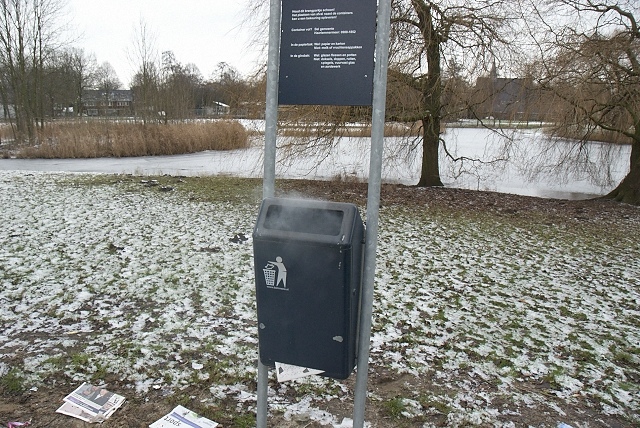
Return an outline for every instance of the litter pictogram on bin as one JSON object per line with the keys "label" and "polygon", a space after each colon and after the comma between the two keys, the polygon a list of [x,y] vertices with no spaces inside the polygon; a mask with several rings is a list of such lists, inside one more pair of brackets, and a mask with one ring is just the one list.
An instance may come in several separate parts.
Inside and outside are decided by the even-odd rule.
{"label": "litter pictogram on bin", "polygon": [[283,290],[287,290],[287,271],[285,266],[280,256],[278,256],[275,261],[269,261],[263,270],[266,284],[268,288],[278,289]]}
{"label": "litter pictogram on bin", "polygon": [[272,287],[276,286],[275,285],[275,280],[276,272],[275,267],[273,264],[269,263],[263,270],[265,278],[266,285]]}

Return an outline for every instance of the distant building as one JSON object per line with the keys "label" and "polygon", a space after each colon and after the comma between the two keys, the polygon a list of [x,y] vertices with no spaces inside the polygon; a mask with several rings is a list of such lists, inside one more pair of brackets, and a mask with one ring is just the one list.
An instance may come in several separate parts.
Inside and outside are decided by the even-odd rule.
{"label": "distant building", "polygon": [[227,116],[230,114],[231,108],[230,106],[221,102],[213,101],[212,105],[202,106],[196,109],[196,115],[206,117],[216,117]]}
{"label": "distant building", "polygon": [[472,109],[477,117],[481,119],[512,120],[540,120],[539,104],[539,94],[535,87],[531,78],[502,78],[498,77],[495,62],[488,76],[479,77],[476,82],[473,98]]}
{"label": "distant building", "polygon": [[133,116],[133,91],[129,90],[113,90],[109,91],[97,90],[85,90],[82,99],[83,110],[82,114],[88,116]]}

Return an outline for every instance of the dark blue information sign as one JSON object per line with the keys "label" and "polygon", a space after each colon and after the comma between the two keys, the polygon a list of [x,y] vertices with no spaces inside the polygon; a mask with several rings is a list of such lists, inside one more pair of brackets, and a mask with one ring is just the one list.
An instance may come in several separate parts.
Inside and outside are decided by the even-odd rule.
{"label": "dark blue information sign", "polygon": [[279,105],[372,105],[377,0],[282,0],[282,12],[279,87]]}

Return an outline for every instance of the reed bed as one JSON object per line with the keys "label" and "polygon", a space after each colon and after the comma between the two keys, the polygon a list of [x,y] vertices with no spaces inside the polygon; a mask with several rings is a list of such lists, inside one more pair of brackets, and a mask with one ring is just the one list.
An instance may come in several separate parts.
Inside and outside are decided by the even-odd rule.
{"label": "reed bed", "polygon": [[548,130],[549,133],[557,137],[575,140],[580,140],[595,141],[620,145],[624,145],[633,144],[633,140],[630,137],[618,132],[599,129],[589,130],[588,132],[584,129],[568,129],[553,128]]}
{"label": "reed bed", "polygon": [[156,122],[152,124],[102,121],[98,122],[75,122],[53,123],[40,132],[38,145],[20,148],[15,155],[22,158],[76,158],[123,157],[182,154],[210,150],[230,150],[247,148],[249,144],[248,134],[244,127],[236,121],[194,122],[161,124]]}
{"label": "reed bed", "polygon": [[[350,124],[335,126],[324,124],[297,124],[289,125],[285,123],[281,127],[281,135],[289,137],[298,137],[303,138],[331,136],[348,137],[359,137],[366,138],[371,137],[372,128],[370,124]],[[385,137],[397,137],[416,136],[420,135],[422,129],[419,123],[407,124],[395,122],[385,123],[384,132]]]}

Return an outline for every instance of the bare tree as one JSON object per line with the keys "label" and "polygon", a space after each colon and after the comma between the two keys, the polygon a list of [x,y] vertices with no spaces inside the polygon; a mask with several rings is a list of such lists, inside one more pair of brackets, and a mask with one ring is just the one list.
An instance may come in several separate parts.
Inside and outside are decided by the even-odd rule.
{"label": "bare tree", "polygon": [[223,103],[229,105],[231,114],[236,116],[254,118],[259,118],[264,117],[265,106],[264,101],[266,90],[266,76],[263,72],[259,72],[254,76],[245,79],[235,68],[225,63],[220,63],[215,71],[207,81],[203,82],[199,89],[197,97],[197,104],[200,108],[213,107],[217,105],[216,103]]}
{"label": "bare tree", "polygon": [[39,107],[38,117],[43,120],[52,118],[59,115],[66,115],[82,111],[82,93],[93,85],[95,78],[95,57],[86,55],[82,49],[70,48],[65,50],[57,50],[48,52],[39,73],[37,93],[34,95],[38,101],[35,105]]}
{"label": "bare tree", "polygon": [[45,117],[43,82],[45,64],[49,55],[55,51],[59,30],[57,23],[61,9],[61,0],[0,0],[0,66],[4,75],[0,92],[5,110],[14,109],[15,122],[12,122],[15,137],[18,142],[35,142],[37,119]]}
{"label": "bare tree", "polygon": [[114,105],[117,101],[118,97],[115,91],[121,88],[122,84],[118,77],[116,72],[112,65],[108,62],[104,62],[96,68],[95,72],[94,87],[100,92],[100,96],[102,99],[101,104],[104,109],[102,113],[104,116],[114,114]]}
{"label": "bare tree", "polygon": [[637,1],[621,0],[598,1],[588,0],[550,0],[542,4],[530,3],[531,15],[537,17],[546,31],[535,33],[539,48],[538,74],[543,77],[539,80],[543,86],[554,93],[561,102],[556,130],[556,135],[575,137],[581,142],[597,139],[606,139],[614,142],[631,144],[630,168],[628,174],[607,197],[636,205],[640,204],[640,20],[640,6]]}
{"label": "bare tree", "polygon": [[[409,148],[422,147],[421,170],[418,186],[442,186],[439,167],[439,154],[442,141],[441,135],[444,114],[459,117],[466,108],[459,91],[468,90],[466,80],[472,76],[477,69],[483,69],[510,46],[506,34],[514,34],[503,31],[510,23],[510,13],[515,11],[506,0],[445,0],[439,1],[417,0],[392,0],[392,17],[388,90],[389,117],[397,121],[406,122],[412,125],[417,122],[421,127],[420,141],[410,140],[406,143]],[[362,109],[340,108],[311,108],[301,107],[296,109],[302,117],[308,116],[309,112],[323,111],[323,117],[339,121],[362,117]],[[251,5],[251,14],[264,13],[265,2],[258,2]],[[338,121],[321,130],[328,138],[331,132],[339,130]],[[291,115],[291,108],[286,114]]]}
{"label": "bare tree", "polygon": [[109,92],[120,89],[122,86],[122,84],[118,77],[116,72],[112,65],[108,62],[104,62],[98,66],[95,72],[95,86],[100,90],[105,92]]}
{"label": "bare tree", "polygon": [[73,89],[73,99],[74,111],[76,115],[81,115],[84,109],[83,100],[83,95],[86,90],[96,85],[98,67],[94,55],[87,54],[81,49],[73,48],[64,52],[63,57],[66,70],[66,79],[71,82]]}
{"label": "bare tree", "polygon": [[132,50],[128,53],[130,61],[136,66],[138,70],[133,79],[132,86],[134,93],[134,103],[137,116],[141,117],[144,123],[150,120],[157,120],[159,112],[159,91],[160,71],[158,65],[158,56],[155,44],[155,39],[144,21],[141,19],[136,31],[132,46]]}
{"label": "bare tree", "polygon": [[162,53],[162,60],[160,90],[160,106],[165,113],[164,117],[165,121],[172,119],[183,119],[193,116],[196,103],[196,99],[197,93],[202,81],[202,77],[198,68],[193,64],[184,65],[177,61],[172,51],[166,51]]}
{"label": "bare tree", "polygon": [[[403,120],[411,122],[418,121],[422,126],[422,164],[418,186],[442,186],[439,167],[439,154],[443,115],[454,111],[444,109],[445,72],[450,69],[452,75],[459,77],[457,71],[463,66],[469,75],[478,66],[482,67],[498,55],[501,47],[506,46],[508,41],[502,31],[509,22],[508,13],[511,9],[501,0],[451,1],[395,0],[392,4],[392,33],[390,59],[394,73],[389,74],[397,86],[406,86],[419,94],[419,104],[407,112]],[[459,78],[450,82],[460,82]]]}
{"label": "bare tree", "polygon": [[244,80],[238,70],[225,62],[222,62],[217,65],[217,68],[209,82],[209,87],[211,91],[212,98],[209,102],[221,102],[229,105],[233,111],[237,111],[241,108],[242,104],[249,101],[248,95],[250,92],[248,82]]}

